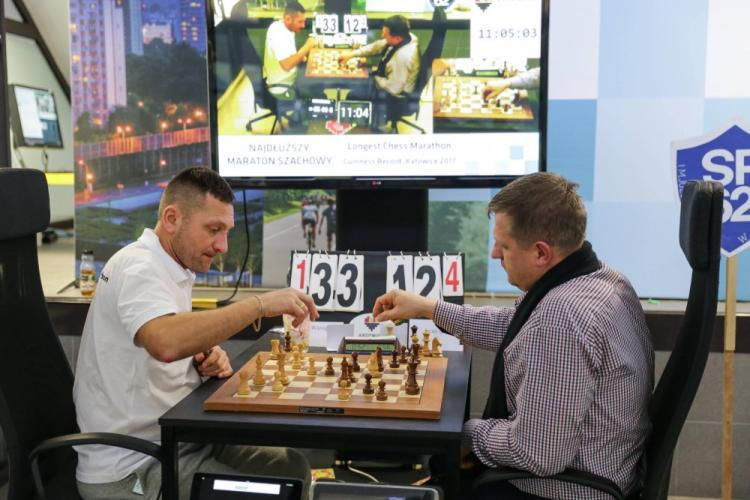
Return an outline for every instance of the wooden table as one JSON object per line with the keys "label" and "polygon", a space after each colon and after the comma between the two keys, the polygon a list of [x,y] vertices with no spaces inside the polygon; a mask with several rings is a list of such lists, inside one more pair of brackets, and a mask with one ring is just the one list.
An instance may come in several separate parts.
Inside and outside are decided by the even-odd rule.
{"label": "wooden table", "polygon": [[[459,472],[461,433],[467,403],[470,375],[471,349],[467,347],[463,352],[445,352],[450,369],[446,373],[441,417],[436,420],[406,420],[395,418],[356,417],[332,415],[301,415],[204,411],[204,401],[222,385],[225,381],[212,379],[203,384],[160,418],[162,453],[162,487],[165,500],[179,499],[177,449],[179,442],[213,443],[329,449],[334,448],[344,453],[369,453],[442,454],[445,458],[447,470],[451,471],[445,482],[446,498],[460,499]],[[266,334],[233,361],[233,366],[241,366],[257,352],[270,350],[270,335]]]}

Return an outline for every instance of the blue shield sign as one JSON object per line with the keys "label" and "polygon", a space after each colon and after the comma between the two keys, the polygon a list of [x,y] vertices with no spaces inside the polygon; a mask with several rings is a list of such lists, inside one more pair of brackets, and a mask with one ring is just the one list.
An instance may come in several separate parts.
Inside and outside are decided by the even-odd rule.
{"label": "blue shield sign", "polygon": [[749,127],[738,120],[734,121],[718,132],[713,132],[700,137],[672,143],[672,163],[675,169],[677,191],[681,198],[685,184],[690,180],[712,180],[721,182],[724,187],[721,248],[724,255],[729,256],[738,254],[750,245],[750,138]]}

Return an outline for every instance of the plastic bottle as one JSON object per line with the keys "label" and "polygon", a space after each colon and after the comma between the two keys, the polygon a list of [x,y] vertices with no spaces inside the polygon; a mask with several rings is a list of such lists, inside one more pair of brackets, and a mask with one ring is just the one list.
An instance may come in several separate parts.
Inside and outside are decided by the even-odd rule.
{"label": "plastic bottle", "polygon": [[86,297],[90,297],[94,294],[96,286],[96,270],[95,268],[93,251],[89,250],[84,250],[81,256],[81,260],[79,272],[79,287],[82,295]]}

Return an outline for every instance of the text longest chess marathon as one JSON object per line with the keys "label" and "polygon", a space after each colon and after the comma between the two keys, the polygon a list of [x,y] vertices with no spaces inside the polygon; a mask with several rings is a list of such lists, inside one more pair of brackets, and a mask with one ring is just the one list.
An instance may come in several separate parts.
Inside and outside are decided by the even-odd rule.
{"label": "text longest chess marathon", "polygon": [[258,353],[206,400],[204,407],[208,410],[283,413],[307,413],[333,415],[427,419],[439,419],[448,360],[442,354],[439,342],[433,340],[431,349],[426,336],[423,345],[414,342],[410,351],[403,346],[385,359],[380,348],[364,360],[356,352],[349,356],[342,354],[304,353],[301,345],[280,345],[280,340],[272,340],[272,351]]}

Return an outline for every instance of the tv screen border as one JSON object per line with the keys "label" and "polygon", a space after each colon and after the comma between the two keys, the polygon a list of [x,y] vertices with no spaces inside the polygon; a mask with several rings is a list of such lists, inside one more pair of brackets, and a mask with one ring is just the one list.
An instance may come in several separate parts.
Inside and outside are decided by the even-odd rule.
{"label": "tv screen border", "polygon": [[[50,89],[37,87],[29,85],[17,83],[13,83],[7,85],[9,97],[10,111],[9,118],[14,137],[15,147],[41,148],[64,149],[64,144],[62,130],[60,126],[60,115],[54,92]],[[23,133],[22,124],[15,93],[16,88],[28,89],[28,90],[48,92],[52,98],[55,108],[56,118],[59,134],[59,144],[33,144],[27,143],[26,138]]]}
{"label": "tv screen border", "polygon": [[[287,189],[305,189],[313,187],[324,189],[372,189],[383,188],[392,189],[469,188],[495,188],[502,187],[521,175],[498,175],[494,176],[446,176],[390,177],[382,176],[336,177],[279,177],[223,176],[233,187],[242,188]],[[541,4],[541,27],[539,109],[539,171],[546,171],[548,93],[549,15],[549,0],[539,0]],[[205,0],[207,35],[207,68],[210,139],[210,150],[211,168],[220,173],[218,162],[218,136],[217,107],[218,99],[214,75],[214,63],[216,51],[214,46],[215,34],[215,13],[213,0]],[[227,18],[221,22],[235,23],[236,21]],[[252,20],[248,20],[247,27],[255,24]]]}

